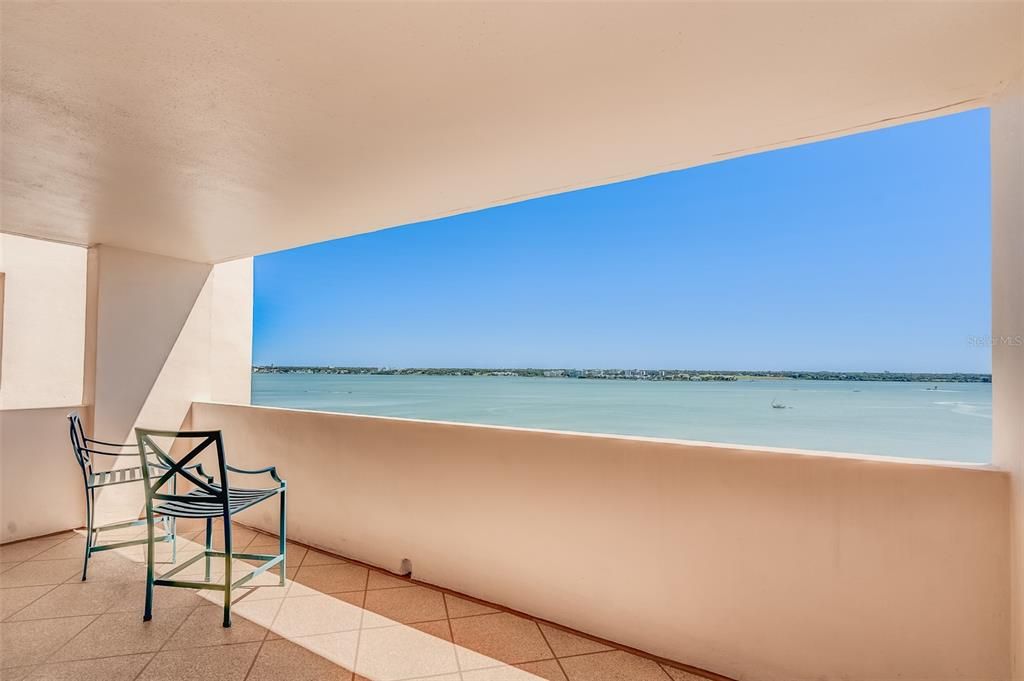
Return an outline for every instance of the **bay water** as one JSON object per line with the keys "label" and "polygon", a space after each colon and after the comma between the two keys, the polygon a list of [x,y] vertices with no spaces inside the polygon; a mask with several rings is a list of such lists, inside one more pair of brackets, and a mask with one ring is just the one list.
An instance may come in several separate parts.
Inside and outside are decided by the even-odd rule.
{"label": "bay water", "polygon": [[457,422],[665,438],[988,464],[991,458],[992,384],[796,380],[792,379],[713,382],[608,380],[487,376],[397,376],[263,373],[252,376],[252,404],[267,406]]}

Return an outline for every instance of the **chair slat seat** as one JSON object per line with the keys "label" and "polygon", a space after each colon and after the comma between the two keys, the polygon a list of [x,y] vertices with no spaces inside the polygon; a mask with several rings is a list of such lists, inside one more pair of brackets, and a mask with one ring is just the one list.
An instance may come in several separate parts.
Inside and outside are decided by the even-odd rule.
{"label": "chair slat seat", "polygon": [[[224,512],[223,500],[197,488],[184,495],[185,499],[169,501],[154,507],[153,512],[173,517],[196,518],[209,518],[222,516]],[[250,489],[229,487],[229,507],[232,515],[281,492],[280,488],[262,489]],[[216,484],[209,485],[219,493],[222,488]]]}
{"label": "chair slat seat", "polygon": [[[134,467],[114,469],[106,471],[99,471],[89,474],[87,485],[88,488],[97,488],[111,485],[143,481],[143,476],[141,466]],[[161,471],[161,467],[154,465],[149,466],[150,475],[159,475]]]}

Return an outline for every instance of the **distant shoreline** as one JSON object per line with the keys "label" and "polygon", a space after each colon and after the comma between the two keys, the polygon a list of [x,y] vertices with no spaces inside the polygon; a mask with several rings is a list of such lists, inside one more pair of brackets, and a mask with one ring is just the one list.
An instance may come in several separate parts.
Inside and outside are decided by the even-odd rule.
{"label": "distant shoreline", "polygon": [[252,366],[253,374],[365,375],[384,376],[507,376],[538,378],[571,378],[597,380],[696,381],[780,380],[863,381],[941,383],[991,383],[991,374],[959,373],[791,371],[716,371],[681,369],[546,369],[524,368],[403,368],[369,367],[295,366]]}

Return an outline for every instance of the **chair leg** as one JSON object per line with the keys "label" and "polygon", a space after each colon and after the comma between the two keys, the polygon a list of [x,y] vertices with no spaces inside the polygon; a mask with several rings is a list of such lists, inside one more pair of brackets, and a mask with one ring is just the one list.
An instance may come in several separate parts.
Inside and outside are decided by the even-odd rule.
{"label": "chair leg", "polygon": [[205,581],[209,582],[211,578],[211,571],[210,552],[212,549],[212,518],[207,517],[206,522],[205,549]]}
{"label": "chair leg", "polygon": [[86,489],[87,523],[87,534],[83,565],[82,576],[81,580],[86,582],[87,574],[88,562],[91,554],[94,516],[93,511],[93,505],[94,497],[91,493],[91,489]]}
{"label": "chair leg", "polygon": [[144,621],[148,621],[152,619],[152,613],[154,582],[154,564],[155,558],[154,551],[154,522],[152,510],[147,503],[147,576],[144,617]]}
{"label": "chair leg", "polygon": [[285,586],[286,580],[286,564],[287,560],[286,545],[286,504],[285,491],[282,490],[279,496],[280,510],[279,545],[279,553],[283,556],[280,564],[280,586]]}
{"label": "chair leg", "polygon": [[[176,537],[176,517],[170,517],[169,526],[165,532],[165,535],[169,533],[171,537],[172,548],[171,565],[176,564],[176,552],[177,548]],[[177,494],[177,476],[174,476],[172,480],[172,494]]]}
{"label": "chair leg", "polygon": [[224,542],[225,564],[224,601],[224,614],[223,627],[227,628],[231,627],[231,615],[230,611],[231,603],[232,565],[232,529],[230,516],[225,515],[224,520]]}

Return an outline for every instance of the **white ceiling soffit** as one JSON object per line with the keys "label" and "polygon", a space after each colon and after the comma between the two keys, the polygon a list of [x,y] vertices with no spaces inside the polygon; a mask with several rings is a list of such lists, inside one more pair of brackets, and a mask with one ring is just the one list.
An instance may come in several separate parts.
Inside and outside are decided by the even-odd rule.
{"label": "white ceiling soffit", "polygon": [[561,4],[529,3],[236,3],[176,4],[83,3],[2,5],[2,231],[85,245],[102,243],[200,261],[215,262],[708,162],[736,155],[983,104],[1021,67],[1024,4],[961,2]]}

